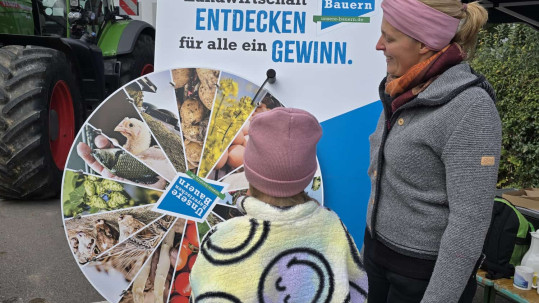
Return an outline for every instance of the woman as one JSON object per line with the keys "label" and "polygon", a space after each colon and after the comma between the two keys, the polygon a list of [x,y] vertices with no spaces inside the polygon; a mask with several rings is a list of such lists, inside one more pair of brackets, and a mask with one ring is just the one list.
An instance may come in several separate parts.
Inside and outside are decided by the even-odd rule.
{"label": "woman", "polygon": [[453,0],[383,0],[382,5],[383,12],[382,34],[376,46],[386,57],[388,75],[380,84],[379,90],[384,109],[376,129],[370,138],[371,156],[369,171],[372,183],[365,238],[365,264],[369,280],[368,303],[385,302],[471,302],[476,289],[475,272],[479,264],[483,242],[490,222],[501,144],[501,124],[494,102],[493,89],[483,77],[476,74],[465,61],[473,53],[478,31],[487,19],[487,12],[477,3],[466,4]]}

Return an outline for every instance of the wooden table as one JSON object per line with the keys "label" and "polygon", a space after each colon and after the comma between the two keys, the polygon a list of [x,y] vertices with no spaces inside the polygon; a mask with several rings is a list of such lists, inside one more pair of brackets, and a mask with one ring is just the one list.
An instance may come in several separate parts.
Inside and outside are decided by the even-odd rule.
{"label": "wooden table", "polygon": [[539,302],[539,295],[536,289],[526,290],[522,290],[517,288],[513,286],[513,280],[504,278],[495,280],[490,280],[485,277],[486,273],[485,271],[480,269],[476,276],[478,283],[483,286],[485,290],[483,299],[485,303],[494,303],[496,295],[500,294],[505,297],[515,302],[526,303]]}

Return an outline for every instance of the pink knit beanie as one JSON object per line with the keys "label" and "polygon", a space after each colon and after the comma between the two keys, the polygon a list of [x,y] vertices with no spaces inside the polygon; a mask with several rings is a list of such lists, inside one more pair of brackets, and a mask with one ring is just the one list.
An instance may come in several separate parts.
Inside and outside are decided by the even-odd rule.
{"label": "pink knit beanie", "polygon": [[314,116],[303,110],[291,108],[276,108],[267,112],[261,113],[253,117],[249,129],[249,138],[244,155],[244,168],[246,177],[249,183],[257,189],[266,194],[276,197],[290,197],[302,192],[311,181],[317,169],[316,152],[316,145],[322,134],[321,126]]}

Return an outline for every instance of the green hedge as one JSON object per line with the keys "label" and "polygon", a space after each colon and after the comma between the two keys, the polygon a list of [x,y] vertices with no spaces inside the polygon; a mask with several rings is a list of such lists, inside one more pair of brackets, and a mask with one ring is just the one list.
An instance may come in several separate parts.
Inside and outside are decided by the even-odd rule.
{"label": "green hedge", "polygon": [[476,71],[485,75],[495,89],[498,101],[497,106],[502,122],[503,131],[502,146],[502,153],[499,170],[498,187],[505,188],[509,187],[522,188],[539,186],[539,32],[528,26],[520,24],[502,24],[494,26],[490,25],[480,33],[477,52],[471,64]]}

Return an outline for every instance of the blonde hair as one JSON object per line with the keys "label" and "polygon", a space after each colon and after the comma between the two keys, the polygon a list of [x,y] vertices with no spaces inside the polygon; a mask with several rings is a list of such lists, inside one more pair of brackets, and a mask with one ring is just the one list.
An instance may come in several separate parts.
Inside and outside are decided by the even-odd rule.
{"label": "blonde hair", "polygon": [[488,17],[487,11],[477,2],[468,3],[466,6],[459,0],[419,0],[423,3],[433,8],[450,16],[461,20],[459,27],[451,42],[457,43],[464,51],[467,55],[466,59],[472,58],[477,44],[477,36],[480,30],[487,21]]}
{"label": "blonde hair", "polygon": [[249,189],[252,197],[262,200],[270,204],[277,206],[291,206],[300,204],[304,203],[308,201],[316,200],[312,198],[304,191],[301,192],[291,197],[276,197],[268,195],[258,190],[254,186],[250,185]]}

